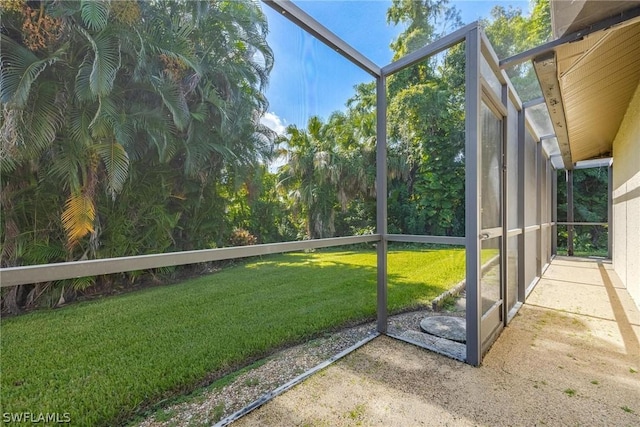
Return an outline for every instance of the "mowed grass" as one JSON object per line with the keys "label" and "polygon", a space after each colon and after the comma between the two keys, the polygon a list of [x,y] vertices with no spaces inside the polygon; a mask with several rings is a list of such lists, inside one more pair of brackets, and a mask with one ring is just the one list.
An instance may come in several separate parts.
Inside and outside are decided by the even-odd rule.
{"label": "mowed grass", "polygon": [[[70,413],[71,425],[112,425],[123,422],[142,409],[165,398],[183,393],[253,361],[275,349],[348,324],[374,318],[376,303],[376,253],[372,250],[276,254],[227,268],[220,272],[180,283],[73,305],[61,309],[41,311],[1,320],[1,412]],[[390,250],[389,255],[389,308],[395,310],[427,303],[464,277],[464,249],[442,250]]]}

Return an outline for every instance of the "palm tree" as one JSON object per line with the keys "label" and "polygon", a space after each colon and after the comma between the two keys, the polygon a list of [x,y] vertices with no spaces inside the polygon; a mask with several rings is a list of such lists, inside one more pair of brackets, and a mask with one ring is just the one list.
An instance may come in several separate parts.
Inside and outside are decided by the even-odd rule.
{"label": "palm tree", "polygon": [[[199,232],[193,217],[209,222],[214,218],[202,202],[204,194],[213,194],[229,172],[240,173],[270,154],[273,135],[257,122],[267,106],[262,91],[273,63],[273,55],[266,42],[266,21],[259,6],[250,0],[240,1],[139,2],[134,0],[79,2],[42,1],[36,11],[31,8],[32,3],[18,0],[2,5],[1,47],[2,115],[0,120],[2,167],[2,264],[6,266],[26,263],[25,249],[63,238],[64,260],[98,256],[98,252],[122,253],[101,246],[101,229],[116,233],[104,208],[127,191],[136,192],[135,186],[127,185],[136,168],[155,168],[164,174],[155,178],[169,202],[155,220],[163,226],[174,249],[190,238],[173,239],[172,225],[191,235]],[[25,204],[23,197],[34,188],[53,187],[49,205],[22,217],[9,208]],[[27,233],[43,222],[46,217],[47,227],[36,233]],[[168,221],[176,216],[181,223]],[[166,242],[158,246],[166,250]]]}
{"label": "palm tree", "polygon": [[346,114],[337,112],[332,114],[327,123],[315,116],[310,118],[306,130],[302,130],[294,126],[288,126],[286,139],[288,162],[280,170],[280,185],[288,191],[288,195],[293,204],[293,210],[301,213],[304,218],[304,226],[307,238],[320,238],[335,236],[335,219],[338,209],[345,211],[352,200],[359,198],[372,198],[375,194],[375,133],[370,119],[375,119],[375,113],[367,118],[358,118],[356,114]]}
{"label": "palm tree", "polygon": [[330,225],[330,209],[326,210],[326,205],[333,203],[329,200],[330,190],[327,185],[327,175],[319,171],[325,164],[322,160],[328,158],[327,153],[323,154],[321,133],[323,124],[319,117],[315,116],[309,119],[306,131],[298,128],[294,125],[288,126],[286,130],[286,149],[287,163],[279,169],[280,179],[279,186],[287,191],[287,196],[292,202],[293,212],[302,216],[305,230],[305,237],[310,238],[326,237],[323,235],[330,232],[330,227],[326,231],[324,225]]}

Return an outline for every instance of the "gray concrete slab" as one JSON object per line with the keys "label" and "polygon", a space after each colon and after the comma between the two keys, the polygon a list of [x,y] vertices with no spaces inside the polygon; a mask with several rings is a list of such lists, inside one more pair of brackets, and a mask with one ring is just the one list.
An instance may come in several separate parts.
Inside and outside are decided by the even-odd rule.
{"label": "gray concrete slab", "polygon": [[466,323],[465,318],[449,316],[431,316],[423,319],[420,323],[421,330],[426,333],[438,337],[462,343],[466,343]]}
{"label": "gray concrete slab", "polygon": [[610,267],[604,264],[562,260],[552,265],[523,307],[487,354],[481,367],[476,368],[388,337],[380,337],[318,374],[238,421],[236,426],[333,425],[401,426],[552,425],[605,425],[640,426],[640,314]]}

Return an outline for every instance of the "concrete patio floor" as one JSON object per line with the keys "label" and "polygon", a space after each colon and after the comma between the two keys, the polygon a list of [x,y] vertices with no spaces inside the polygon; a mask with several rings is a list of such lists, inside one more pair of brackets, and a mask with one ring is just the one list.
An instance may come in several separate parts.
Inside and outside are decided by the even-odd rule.
{"label": "concrete patio floor", "polygon": [[640,313],[609,264],[580,259],[555,258],[521,310],[487,354],[481,367],[475,368],[414,346],[383,336],[376,339],[234,423],[234,426],[369,426],[563,425],[640,426]]}

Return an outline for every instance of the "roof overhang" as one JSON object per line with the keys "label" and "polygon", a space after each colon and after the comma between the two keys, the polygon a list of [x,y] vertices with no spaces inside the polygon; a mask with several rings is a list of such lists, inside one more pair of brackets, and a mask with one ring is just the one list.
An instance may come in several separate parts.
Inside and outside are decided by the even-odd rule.
{"label": "roof overhang", "polygon": [[569,34],[575,33],[614,16],[622,14],[630,9],[639,6],[638,1],[628,0],[573,0],[569,1],[565,0],[551,0],[550,5],[551,9],[552,29],[554,38],[557,39]]}
{"label": "roof overhang", "polygon": [[502,68],[526,60],[532,60],[554,128],[565,168],[572,169],[576,163],[586,160],[610,157],[613,143],[627,108],[640,80],[640,1],[602,1],[580,0],[571,2],[551,0],[551,6],[554,35],[561,38],[500,62]]}

